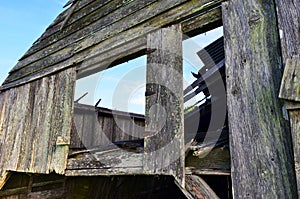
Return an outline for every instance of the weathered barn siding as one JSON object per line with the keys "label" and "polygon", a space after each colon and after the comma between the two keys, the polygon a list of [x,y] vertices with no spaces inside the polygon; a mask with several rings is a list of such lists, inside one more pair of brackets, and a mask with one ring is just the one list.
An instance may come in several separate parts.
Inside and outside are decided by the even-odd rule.
{"label": "weathered barn siding", "polygon": [[99,146],[105,146],[111,144],[112,142],[133,140],[142,139],[144,135],[144,131],[145,119],[143,115],[122,112],[120,111],[114,111],[104,108],[96,108],[92,106],[80,104],[75,104],[73,118],[74,123],[71,134],[71,143],[70,148],[89,148]]}
{"label": "weathered barn siding", "polygon": [[281,59],[279,35],[277,26],[275,5],[273,0],[262,1],[256,0],[232,0],[223,4],[223,18],[225,45],[226,63],[228,117],[230,130],[231,174],[232,172],[233,193],[235,198],[297,198],[295,175],[293,171],[293,160],[291,139],[288,122],[284,118],[282,112],[283,103],[278,98],[278,94],[280,83],[281,75]]}
{"label": "weathered barn siding", "polygon": [[41,173],[47,173],[54,171],[57,173],[64,173],[66,165],[67,156],[70,139],[70,129],[73,105],[73,95],[76,77],[75,69],[71,68],[51,76],[46,77],[34,82],[18,87],[0,93],[0,148],[1,154],[0,159],[1,177],[0,181],[4,180],[3,175],[6,170],[15,171]]}
{"label": "weathered barn siding", "polygon": [[291,59],[287,59],[285,66],[284,74],[282,79],[279,97],[285,100],[285,107],[289,114],[289,116],[293,141],[294,154],[295,168],[297,178],[298,192],[299,197],[300,195],[300,56],[295,55]]}
{"label": "weathered barn siding", "polygon": [[184,188],[184,151],[184,115],[183,111],[184,107],[183,94],[183,77],[182,38],[181,25],[174,25],[169,27],[158,30],[150,34],[147,39],[147,48],[156,50],[147,57],[147,64],[146,93],[152,93],[146,97],[146,123],[145,149],[143,165],[145,174],[167,174],[174,175],[179,182]]}
{"label": "weathered barn siding", "polygon": [[282,60],[284,64],[286,63],[287,59],[290,59],[297,55],[300,56],[300,5],[300,1],[298,0],[275,0],[276,4],[278,23],[278,27],[280,32],[281,42]]}
{"label": "weathered barn siding", "polygon": [[159,0],[150,0],[144,1],[134,0],[126,1],[114,0],[98,1],[84,0],[79,3],[61,31],[62,23],[66,18],[70,9],[59,16],[56,20],[46,31],[43,35],[32,47],[15,67],[0,89],[1,90],[10,88],[48,75],[56,71],[72,66],[79,67],[79,75],[82,76],[94,71],[93,65],[99,70],[102,70],[109,66],[115,60],[141,51],[146,49],[146,35],[152,31],[170,24],[178,23],[182,22],[183,29],[184,33],[191,32],[199,28],[203,31],[208,30],[213,24],[221,25],[221,11],[218,7],[222,1],[220,0],[213,1],[209,0],[171,0],[167,1]]}

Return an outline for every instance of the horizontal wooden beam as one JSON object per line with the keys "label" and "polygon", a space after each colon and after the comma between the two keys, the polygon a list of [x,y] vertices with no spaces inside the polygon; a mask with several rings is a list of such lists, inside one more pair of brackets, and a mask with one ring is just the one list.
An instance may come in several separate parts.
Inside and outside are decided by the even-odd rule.
{"label": "horizontal wooden beam", "polygon": [[[207,4],[208,0],[206,1],[191,1],[171,9],[167,12],[163,13],[152,18],[147,21],[120,33],[116,36],[108,38],[102,41],[102,36],[97,37],[103,33],[101,31],[96,33],[92,36],[68,46],[63,50],[46,58],[48,61],[35,62],[31,67],[37,68],[34,65],[38,66],[38,69],[34,70],[33,74],[24,72],[10,83],[6,83],[0,87],[0,91],[15,87],[51,74],[69,67],[79,67],[79,75],[85,76],[84,73],[89,73],[89,71],[97,70],[98,71],[106,69],[115,60],[113,56],[110,55],[110,51],[119,58],[124,57],[137,52],[146,48],[146,34],[160,27],[165,26],[175,21],[182,22],[187,34],[194,29],[200,30],[209,28],[210,21],[216,21],[208,11],[215,6],[220,4],[221,0],[216,1],[212,4]],[[203,20],[210,20],[206,23],[200,23],[194,26],[192,25],[197,23],[189,23],[189,18],[196,14],[197,12],[200,19],[203,14]],[[104,63],[98,62],[102,59]],[[220,11],[214,10],[217,14]]]}

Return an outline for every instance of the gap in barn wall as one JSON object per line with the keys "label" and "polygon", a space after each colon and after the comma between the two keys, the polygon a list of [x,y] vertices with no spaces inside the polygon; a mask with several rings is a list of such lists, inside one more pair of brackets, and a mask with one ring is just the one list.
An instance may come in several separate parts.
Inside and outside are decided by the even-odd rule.
{"label": "gap in barn wall", "polygon": [[[232,189],[230,173],[230,158],[228,128],[226,99],[225,64],[223,30],[223,26],[213,27],[210,31],[200,34],[193,32],[193,37],[186,36],[183,42],[183,52],[184,74],[186,85],[184,86],[185,90],[184,94],[185,104],[185,142],[189,144],[191,149],[186,156],[186,168],[188,172],[191,168],[191,173],[200,176],[220,198],[232,198]],[[205,80],[197,83],[193,89],[189,89],[192,83],[202,78]],[[204,147],[211,148],[208,152],[204,150]],[[196,77],[191,72],[195,73]],[[218,175],[223,172],[223,175]],[[194,140],[190,143],[188,142]],[[224,175],[226,173],[229,175]]]}
{"label": "gap in barn wall", "polygon": [[77,80],[74,101],[74,109],[72,135],[70,148],[91,148],[105,146],[115,142],[135,140],[139,140],[143,138],[144,126],[145,98],[146,61],[146,55],[137,56],[133,55],[112,62],[105,70],[98,71],[93,74]]}
{"label": "gap in barn wall", "polygon": [[76,83],[75,100],[78,99],[86,93],[88,93],[85,97],[80,100],[79,103],[93,106],[101,99],[100,103],[96,106],[107,108],[114,110],[144,114],[145,95],[146,63],[146,56],[144,55],[133,59],[128,61],[128,60],[113,67],[108,68],[99,72],[93,74],[84,78],[79,79]]}
{"label": "gap in barn wall", "polygon": [[[195,76],[194,78],[191,72],[197,73],[204,65],[203,62],[199,57],[197,53],[201,50],[206,46],[207,46],[214,41],[223,36],[223,28],[222,26],[220,27],[216,27],[211,30],[201,34],[195,34],[191,37],[187,36],[189,35],[184,35],[183,48],[183,68],[184,84],[184,88],[186,88],[195,81]],[[205,96],[202,91],[201,93],[185,103],[185,113],[189,112],[195,108],[195,104],[197,105],[202,104],[205,102]],[[198,104],[196,104],[198,101],[202,101]]]}

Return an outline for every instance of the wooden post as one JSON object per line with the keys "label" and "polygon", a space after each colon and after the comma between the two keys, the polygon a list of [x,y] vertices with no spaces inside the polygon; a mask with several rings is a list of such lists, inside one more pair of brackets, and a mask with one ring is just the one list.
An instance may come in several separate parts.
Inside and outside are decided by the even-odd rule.
{"label": "wooden post", "polygon": [[300,20],[299,22],[300,16],[300,1],[298,0],[275,0],[276,4],[277,12],[278,23],[281,41],[281,48],[284,65],[286,63],[287,59],[291,59],[294,55],[300,55]]}
{"label": "wooden post", "polygon": [[286,100],[286,108],[288,111],[290,120],[291,130],[293,141],[295,168],[297,180],[298,190],[298,196],[300,196],[300,56],[295,56],[291,59],[287,59],[286,65],[281,85],[279,97]]}
{"label": "wooden post", "polygon": [[184,146],[183,123],[184,119],[183,114],[183,83],[182,60],[182,34],[180,25],[175,25],[170,27],[161,29],[149,34],[147,41],[147,46],[149,54],[147,58],[147,74],[146,97],[146,129],[144,162],[143,163],[144,173],[151,174],[158,174],[173,175],[180,184],[184,187]]}
{"label": "wooden post", "polygon": [[281,75],[281,57],[275,7],[273,0],[260,1],[258,0],[233,0],[223,3],[222,7],[224,30],[226,63],[228,116],[230,132],[231,170],[232,176],[233,194],[235,198],[297,198],[297,193],[295,183],[295,175],[293,171],[293,160],[291,138],[288,122],[284,119],[282,111],[283,104],[278,98],[278,94],[280,83]]}

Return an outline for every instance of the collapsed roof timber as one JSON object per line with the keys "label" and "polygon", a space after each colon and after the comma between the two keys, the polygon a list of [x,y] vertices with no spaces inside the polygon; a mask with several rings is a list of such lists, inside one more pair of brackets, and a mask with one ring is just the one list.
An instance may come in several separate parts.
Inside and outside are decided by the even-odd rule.
{"label": "collapsed roof timber", "polygon": [[[300,186],[298,172],[293,169],[299,167],[297,159],[299,156],[297,140],[294,140],[294,156],[291,140],[298,137],[299,129],[299,80],[295,77],[299,76],[299,31],[300,4],[294,1],[272,0],[265,1],[249,0],[242,1],[200,0],[93,0],[75,0],[57,18],[25,54],[11,71],[4,83],[0,88],[0,152],[0,181],[0,197],[97,198],[140,198],[146,196],[165,197],[168,189],[175,197],[198,198],[229,198],[231,192],[223,188],[232,185],[234,198],[297,198],[297,186],[295,182]],[[225,137],[212,146],[190,146],[196,142],[185,143],[184,138],[191,140],[188,127],[199,124],[199,119],[191,114],[183,117],[183,102],[182,72],[182,33],[193,36],[223,25],[224,29],[224,39],[226,78],[224,63],[213,67],[207,71],[220,71],[223,76],[219,79],[226,82],[226,104],[217,108],[227,106],[230,146],[230,154],[226,146],[228,129],[213,128],[214,132]],[[74,103],[74,89],[76,80],[142,54],[147,54],[147,90],[150,95],[146,99],[146,118],[154,119],[145,121],[144,116],[97,108]],[[133,131],[134,124],[145,125],[145,130],[136,136],[144,139],[127,142],[135,139],[123,135],[114,116],[126,127]],[[290,113],[292,128],[290,133],[288,122],[283,117],[283,102],[278,98],[282,66],[287,66],[281,88],[280,97],[288,101],[287,108]],[[107,145],[106,140],[95,140],[87,135],[92,132],[96,136],[99,128],[116,139],[113,145]],[[212,85],[216,79],[204,72],[196,83],[203,89]],[[85,118],[90,121],[90,132],[85,132],[85,128],[74,125]],[[128,193],[126,186],[139,182],[146,187],[135,185],[135,191]],[[197,144],[208,137],[200,133],[195,139]],[[200,119],[205,115],[207,106],[200,106]],[[160,112],[159,108],[151,109],[156,103],[164,107],[165,112]],[[212,104],[214,101],[214,90],[209,90]],[[157,130],[163,115],[165,123]],[[104,187],[97,187],[92,182],[102,183]],[[212,81],[202,83],[207,75]],[[191,150],[196,150],[194,154],[204,158],[193,157]],[[123,188],[118,194],[113,192],[119,187]],[[84,141],[90,144],[83,150]],[[77,135],[83,135],[83,140],[78,139]],[[280,40],[279,29],[283,33]],[[213,133],[204,132],[213,137]],[[217,181],[222,184],[215,187]],[[91,193],[96,188],[98,193]],[[160,176],[157,180],[153,175]],[[38,175],[44,175],[41,180]],[[231,182],[226,178],[231,176]],[[53,172],[59,175],[48,174]],[[211,116],[213,111],[208,111]],[[231,170],[229,165],[231,159]]]}

